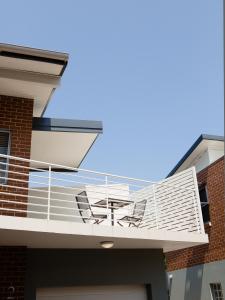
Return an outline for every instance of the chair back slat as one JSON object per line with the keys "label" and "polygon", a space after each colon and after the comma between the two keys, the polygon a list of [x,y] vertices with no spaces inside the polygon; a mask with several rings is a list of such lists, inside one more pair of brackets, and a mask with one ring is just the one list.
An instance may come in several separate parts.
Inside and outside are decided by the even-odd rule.
{"label": "chair back slat", "polygon": [[133,214],[135,217],[139,217],[139,218],[143,217],[147,201],[146,198],[145,200],[139,201],[135,203]]}
{"label": "chair back slat", "polygon": [[87,223],[90,216],[92,215],[91,206],[90,206],[86,191],[84,191],[75,196],[77,202],[77,206],[79,210],[80,215],[82,218],[84,223]]}
{"label": "chair back slat", "polygon": [[90,209],[90,206],[87,195],[85,191],[82,192],[77,195],[76,194],[76,199],[78,207],[81,210],[85,210]]}

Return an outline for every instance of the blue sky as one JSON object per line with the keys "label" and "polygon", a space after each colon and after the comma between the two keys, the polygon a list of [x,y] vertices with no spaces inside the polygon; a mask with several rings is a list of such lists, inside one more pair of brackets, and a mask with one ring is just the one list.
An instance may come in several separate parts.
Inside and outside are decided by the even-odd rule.
{"label": "blue sky", "polygon": [[164,177],[169,172],[198,136],[202,133],[223,135],[223,51],[222,28],[222,0],[215,1],[209,0],[153,0],[144,1],[122,0],[108,1],[104,0],[24,1],[15,1],[10,0],[1,2],[0,41],[4,43],[20,44],[40,48],[68,52],[70,56],[69,65],[63,77],[62,84],[55,94],[46,112],[45,117],[102,120],[104,125],[104,133],[89,153],[82,167],[140,178],[154,180]]}

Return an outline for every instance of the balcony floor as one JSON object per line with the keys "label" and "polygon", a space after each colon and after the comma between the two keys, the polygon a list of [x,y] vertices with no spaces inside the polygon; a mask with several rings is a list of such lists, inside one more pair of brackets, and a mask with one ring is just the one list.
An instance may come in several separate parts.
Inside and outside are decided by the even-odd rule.
{"label": "balcony floor", "polygon": [[0,246],[7,245],[23,245],[32,248],[100,248],[100,242],[102,241],[109,240],[114,242],[114,248],[134,248],[163,249],[164,252],[171,251],[208,243],[208,238],[207,234],[167,231],[154,229],[150,230],[134,228],[117,227],[69,222],[52,220],[44,220],[20,217],[8,216],[0,216]]}

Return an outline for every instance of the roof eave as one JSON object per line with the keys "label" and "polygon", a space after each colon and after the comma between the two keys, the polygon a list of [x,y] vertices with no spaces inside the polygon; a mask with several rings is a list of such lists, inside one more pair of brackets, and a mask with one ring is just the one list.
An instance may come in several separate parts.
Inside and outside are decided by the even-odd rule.
{"label": "roof eave", "polygon": [[211,135],[205,134],[201,134],[198,138],[190,148],[180,160],[176,165],[170,172],[166,177],[167,178],[175,174],[175,173],[185,161],[192,153],[203,140],[211,140],[220,141],[224,141],[224,137],[223,136]]}

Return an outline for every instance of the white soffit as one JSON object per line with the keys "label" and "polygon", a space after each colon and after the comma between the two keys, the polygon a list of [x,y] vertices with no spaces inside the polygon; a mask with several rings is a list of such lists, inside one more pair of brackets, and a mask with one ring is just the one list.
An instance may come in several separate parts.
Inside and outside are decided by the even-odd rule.
{"label": "white soffit", "polygon": [[5,78],[2,78],[0,74],[0,94],[3,95],[17,97],[25,98],[30,99],[34,99],[34,103],[33,114],[35,116],[41,116],[56,86],[34,82],[28,82],[24,80],[17,80]]}
{"label": "white soffit", "polygon": [[46,165],[41,162],[45,162],[60,165],[67,167],[78,168],[97,137],[98,133],[69,132],[45,131],[38,131],[34,130],[36,131],[32,131],[31,154],[31,160],[35,160],[40,161],[40,163],[32,163],[31,166],[37,168],[46,168]]}
{"label": "white soffit", "polygon": [[178,169],[176,172],[179,172],[188,168],[195,165],[197,162],[207,150],[211,149],[216,150],[221,150],[224,154],[224,143],[223,141],[213,140],[203,140],[195,149],[190,155],[183,163]]}
{"label": "white soffit", "polygon": [[34,110],[33,115],[38,117],[42,115],[48,103],[53,92],[60,82],[61,77],[67,64],[68,58],[67,54],[25,47],[16,46],[4,44],[0,44],[0,94],[3,95],[18,97],[30,99],[34,99]]}
{"label": "white soffit", "polygon": [[50,63],[48,62],[36,61],[18,58],[0,56],[0,62],[1,68],[6,68],[12,70],[25,70],[31,72],[43,73],[48,74],[56,75],[60,75],[62,69],[62,65]]}

